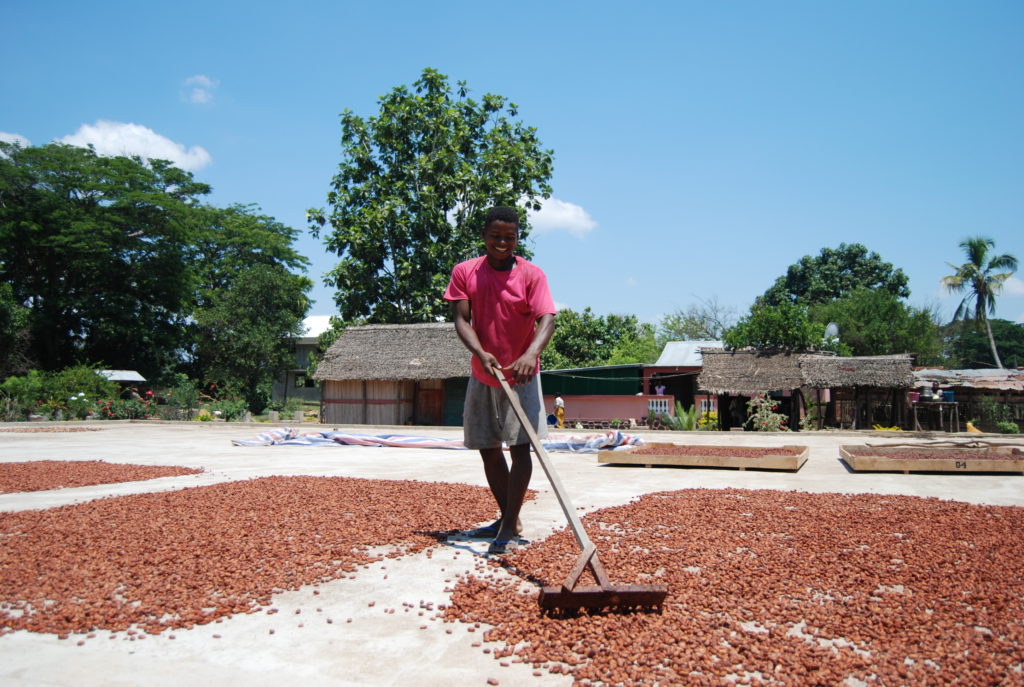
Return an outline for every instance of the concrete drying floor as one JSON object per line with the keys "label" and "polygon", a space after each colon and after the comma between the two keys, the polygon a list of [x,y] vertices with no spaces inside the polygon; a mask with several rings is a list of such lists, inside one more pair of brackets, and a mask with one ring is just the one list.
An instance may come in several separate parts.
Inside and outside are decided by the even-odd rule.
{"label": "concrete drying floor", "polygon": [[[21,631],[0,637],[0,684],[12,686],[223,685],[268,686],[300,682],[311,685],[486,685],[491,678],[503,685],[569,685],[572,678],[545,673],[537,678],[531,666],[513,663],[507,668],[472,643],[481,641],[482,632],[416,615],[419,602],[446,603],[445,582],[474,569],[487,542],[453,542],[426,553],[388,560],[350,578],[320,585],[318,597],[306,588],[273,597],[278,614],[239,614],[224,621],[130,641],[101,632],[84,643]],[[108,462],[203,467],[204,474],[40,492],[0,494],[0,512],[39,509],[120,495],[176,489],[271,475],[306,475],[437,481],[486,485],[476,452],[426,449],[353,447],[236,447],[229,440],[250,438],[271,426],[216,423],[98,422],[99,432],[14,433],[1,431],[26,425],[0,425],[0,462],[35,460],[104,460]],[[618,467],[598,465],[595,454],[550,453],[574,504],[586,511],[624,503],[642,493],[689,488],[737,488],[916,495],[983,504],[1024,506],[1024,475],[852,473],[838,457],[840,444],[929,441],[952,435],[824,433],[656,433],[640,433],[649,440],[745,446],[809,445],[809,459],[798,473],[719,469]],[[564,525],[563,515],[538,464],[532,481],[539,497],[523,507],[524,536],[535,541]],[[460,428],[345,428],[364,433],[385,432],[461,436]],[[304,424],[303,432],[329,428]],[[332,625],[320,619],[329,613]]]}

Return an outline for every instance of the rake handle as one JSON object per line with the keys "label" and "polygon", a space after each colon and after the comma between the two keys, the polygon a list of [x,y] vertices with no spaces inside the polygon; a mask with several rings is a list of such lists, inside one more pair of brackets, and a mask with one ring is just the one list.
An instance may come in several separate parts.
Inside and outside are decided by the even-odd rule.
{"label": "rake handle", "polygon": [[599,584],[608,586],[609,580],[596,554],[596,546],[589,537],[565,491],[560,479],[531,423],[518,399],[518,395],[514,392],[501,372],[495,375],[509,400],[513,410],[527,434],[544,471],[554,491],[558,501],[582,552],[574,568],[563,586],[567,589],[572,589],[586,567],[590,566]]}

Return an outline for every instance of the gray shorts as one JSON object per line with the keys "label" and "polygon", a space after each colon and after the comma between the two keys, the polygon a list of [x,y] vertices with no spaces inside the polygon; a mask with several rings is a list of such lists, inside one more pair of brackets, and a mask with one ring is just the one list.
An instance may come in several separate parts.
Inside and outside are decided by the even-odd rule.
{"label": "gray shorts", "polygon": [[[502,388],[488,386],[471,376],[468,384],[465,401],[463,421],[464,431],[464,445],[471,449],[501,448],[502,443],[512,446],[530,443],[529,436],[520,424],[511,405]],[[528,384],[511,387],[518,398],[538,437],[546,437],[547,433],[539,374]]]}

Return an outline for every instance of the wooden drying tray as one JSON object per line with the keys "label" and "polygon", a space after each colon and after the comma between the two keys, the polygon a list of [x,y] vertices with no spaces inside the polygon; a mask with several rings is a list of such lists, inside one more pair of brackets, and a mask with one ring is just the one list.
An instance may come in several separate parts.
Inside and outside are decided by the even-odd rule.
{"label": "wooden drying tray", "polygon": [[[649,450],[665,447],[666,453],[653,453],[635,454],[635,448],[616,451],[601,451],[598,455],[598,463],[642,465],[646,467],[661,466],[728,468],[738,469],[742,471],[748,468],[772,470],[782,470],[797,471],[808,460],[809,448],[805,446],[788,445],[780,447],[771,447],[751,446],[742,448],[758,449],[781,448],[791,451],[789,455],[768,455],[761,457],[753,457],[722,455],[680,455],[672,453],[671,449],[678,449],[680,445],[668,443],[649,443],[642,447]],[[733,447],[714,446],[709,448],[727,451]],[[687,448],[700,448],[689,445]]]}
{"label": "wooden drying tray", "polygon": [[[889,472],[957,472],[1024,473],[1024,454],[1019,447],[982,442],[966,442],[960,445],[953,442],[938,442],[943,445],[840,445],[840,455],[845,463],[856,472],[884,471]],[[858,455],[850,449],[865,449],[884,451],[891,455]],[[910,457],[922,453],[934,454],[929,457]]]}

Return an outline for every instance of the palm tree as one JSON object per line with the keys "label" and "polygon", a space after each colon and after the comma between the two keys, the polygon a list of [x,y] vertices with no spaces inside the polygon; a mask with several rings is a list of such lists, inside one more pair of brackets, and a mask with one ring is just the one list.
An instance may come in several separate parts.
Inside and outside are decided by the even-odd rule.
{"label": "palm tree", "polygon": [[[959,244],[969,261],[959,266],[947,263],[956,273],[942,278],[942,283],[949,292],[956,293],[967,292],[953,316],[953,321],[972,319],[978,328],[985,327],[997,368],[1002,369],[988,316],[995,313],[995,297],[1001,289],[1003,284],[1017,268],[1017,258],[1011,254],[990,255],[995,245],[992,239],[980,237],[967,238]],[[969,313],[973,308],[973,316]]]}

